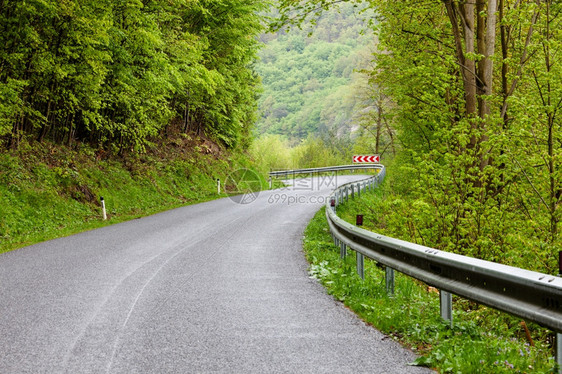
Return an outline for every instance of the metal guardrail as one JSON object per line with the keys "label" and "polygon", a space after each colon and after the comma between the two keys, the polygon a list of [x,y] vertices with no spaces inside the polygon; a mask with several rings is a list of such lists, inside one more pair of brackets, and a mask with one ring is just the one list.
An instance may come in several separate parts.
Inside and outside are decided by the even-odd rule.
{"label": "metal guardrail", "polygon": [[451,293],[541,325],[557,332],[557,362],[562,365],[562,297],[562,278],[554,276],[446,252],[377,234],[346,222],[337,216],[336,211],[337,206],[356,193],[360,194],[362,190],[375,188],[385,175],[385,170],[383,166],[378,175],[364,180],[343,185],[333,191],[327,203],[326,216],[336,244],[340,245],[341,255],[345,256],[346,246],[357,252],[357,270],[363,278],[363,255],[387,266],[387,288],[392,293],[394,281],[393,269],[422,281],[440,290],[441,300],[441,317],[452,321],[452,304]]}
{"label": "metal guardrail", "polygon": [[270,171],[269,175],[273,177],[280,177],[299,174],[305,174],[329,172],[334,172],[348,170],[354,170],[377,169],[384,169],[384,166],[380,164],[354,164],[350,165],[333,166],[325,167],[313,168],[290,170],[284,170]]}
{"label": "metal guardrail", "polygon": [[[562,332],[562,278],[554,276],[459,255],[380,235],[366,230],[346,222],[337,216],[329,205],[326,214],[333,236],[352,249],[374,260],[435,287],[514,315],[537,323],[558,332]],[[381,176],[376,176],[365,181],[348,183],[334,190],[328,201],[335,199],[335,207],[351,192],[358,191],[366,188],[371,180],[377,181]]]}

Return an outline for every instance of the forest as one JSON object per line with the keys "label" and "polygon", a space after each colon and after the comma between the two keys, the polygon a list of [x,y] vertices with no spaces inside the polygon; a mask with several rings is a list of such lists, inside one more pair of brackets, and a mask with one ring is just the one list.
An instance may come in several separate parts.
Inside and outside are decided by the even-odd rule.
{"label": "forest", "polygon": [[[21,141],[53,142],[60,145],[86,144],[113,152],[142,154],[151,143],[165,137],[169,130],[208,136],[225,148],[249,149],[254,132],[260,86],[259,69],[265,86],[260,105],[265,115],[256,131],[283,135],[287,138],[269,138],[269,144],[284,147],[283,142],[308,137],[312,133],[322,140],[310,138],[297,156],[300,164],[313,164],[318,160],[343,163],[352,150],[369,150],[393,156],[392,175],[385,208],[389,218],[380,224],[386,232],[437,248],[550,273],[556,272],[558,251],[562,244],[560,230],[562,194],[561,148],[562,68],[560,64],[562,3],[550,0],[404,1],[280,0],[271,27],[277,34],[263,35],[269,5],[266,1],[94,0],[31,0],[24,2],[6,0],[0,3],[0,140],[4,149],[16,149]],[[320,33],[307,39],[302,33],[278,33],[286,25],[302,25],[311,20]],[[349,66],[367,50],[368,57],[360,79]],[[262,54],[262,65],[255,66],[261,41],[272,42],[273,51]],[[356,36],[369,27],[376,36],[364,42]],[[363,137],[350,139],[351,126],[363,126]],[[356,94],[342,95],[355,80],[361,88]],[[341,13],[322,16],[324,11],[339,4]],[[291,77],[297,83],[284,88],[280,76]],[[368,114],[353,125],[347,118],[364,112]],[[308,67],[302,61],[316,63],[322,60],[328,64]],[[348,20],[362,17],[359,27]],[[267,151],[267,142],[255,144]]]}
{"label": "forest", "polygon": [[257,38],[264,25],[260,14],[266,7],[266,1],[214,0],[183,1],[179,0],[36,0],[20,1],[6,0],[0,2],[0,137],[4,147],[15,148],[22,139],[46,140],[68,145],[79,142],[115,152],[142,152],[150,141],[160,136],[172,125],[187,133],[205,134],[226,147],[248,146],[248,138],[256,118],[256,95],[259,79],[252,67],[260,44]]}
{"label": "forest", "polygon": [[[392,166],[392,177],[380,214],[387,217],[379,226],[385,232],[437,248],[553,274],[557,273],[558,252],[562,244],[560,229],[562,194],[561,158],[562,154],[561,114],[562,104],[562,68],[560,57],[562,46],[562,3],[550,0],[541,1],[479,0],[472,2],[455,0],[433,1],[408,0],[404,1],[372,0],[367,2],[376,15],[372,25],[378,38],[377,50],[373,56],[374,66],[368,75],[375,97],[381,99],[380,111],[396,132],[395,142],[399,152]],[[316,19],[324,10],[340,1],[317,0],[305,2],[282,0],[279,24]]]}

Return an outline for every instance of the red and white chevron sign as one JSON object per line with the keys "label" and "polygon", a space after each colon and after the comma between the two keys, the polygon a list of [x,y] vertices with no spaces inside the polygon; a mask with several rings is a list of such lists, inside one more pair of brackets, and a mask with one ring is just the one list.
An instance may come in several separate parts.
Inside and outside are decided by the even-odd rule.
{"label": "red and white chevron sign", "polygon": [[380,156],[378,155],[354,155],[352,161],[354,163],[379,163],[380,161]]}

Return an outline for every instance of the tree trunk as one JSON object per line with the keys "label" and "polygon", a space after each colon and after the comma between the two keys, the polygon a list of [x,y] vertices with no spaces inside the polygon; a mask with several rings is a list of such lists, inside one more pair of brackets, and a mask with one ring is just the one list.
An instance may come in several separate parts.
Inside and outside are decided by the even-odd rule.
{"label": "tree trunk", "polygon": [[[451,23],[457,58],[457,62],[460,68],[465,97],[465,114],[470,122],[472,131],[468,148],[476,153],[479,160],[476,166],[482,171],[491,161],[486,152],[481,149],[481,144],[489,139],[485,133],[489,119],[490,111],[488,96],[493,94],[493,57],[495,50],[497,18],[496,14],[498,5],[496,0],[463,1],[459,3],[453,0],[444,0],[444,4]],[[475,184],[480,185],[479,178],[475,178]],[[479,54],[478,64],[475,60]]]}

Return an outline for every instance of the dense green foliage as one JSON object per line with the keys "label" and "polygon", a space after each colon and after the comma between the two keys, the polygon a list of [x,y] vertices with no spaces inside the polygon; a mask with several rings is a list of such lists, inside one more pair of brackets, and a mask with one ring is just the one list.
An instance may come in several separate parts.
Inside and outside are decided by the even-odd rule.
{"label": "dense green foliage", "polygon": [[[550,273],[557,272],[557,252],[562,246],[560,231],[562,192],[561,154],[562,64],[557,53],[562,47],[561,26],[562,4],[556,1],[462,0],[426,1],[421,7],[419,1],[368,0],[378,16],[373,24],[380,43],[375,58],[376,65],[371,72],[371,84],[393,103],[384,107],[395,130],[401,150],[398,161],[390,172],[398,174],[393,190],[396,209],[390,212],[394,221],[411,228],[409,238],[429,246]],[[281,0],[282,13],[287,21],[297,11],[301,20],[336,2],[329,0],[296,1]]]}
{"label": "dense green foliage", "polygon": [[[239,168],[251,167],[247,157],[243,155],[221,151],[214,144],[192,136],[174,134],[162,143],[147,148],[146,152],[139,156],[116,157],[84,145],[75,149],[46,141],[40,144],[23,142],[18,149],[0,154],[0,252],[25,245],[153,213],[226,195],[217,195],[216,178],[220,178],[223,184],[230,172]],[[102,221],[100,197],[104,196],[109,220]]]}
{"label": "dense green foliage", "polygon": [[[396,186],[395,192],[408,197],[401,204],[416,207],[408,221],[417,240],[430,246],[550,273],[557,272],[557,253],[562,243],[559,233],[560,205],[562,181],[558,163],[561,146],[560,120],[557,114],[562,107],[561,65],[554,52],[562,47],[559,23],[562,9],[560,2],[510,1],[477,1],[476,6],[455,1],[432,3],[420,8],[415,2],[376,1],[381,20],[379,49],[392,52],[378,54],[378,71],[373,72],[379,83],[396,102],[396,123],[404,149],[397,172],[410,182]],[[474,27],[464,30],[466,21]]]}
{"label": "dense green foliage", "polygon": [[327,11],[311,29],[300,29],[294,28],[287,32],[283,29],[271,34],[264,34],[261,39],[267,44],[260,52],[261,62],[256,65],[256,69],[263,79],[263,94],[260,100],[260,112],[262,116],[257,125],[257,133],[277,134],[286,136],[290,141],[307,138],[311,133],[326,139],[337,137],[349,140],[354,113],[363,105],[363,97],[357,94],[359,81],[364,80],[356,71],[368,65],[371,53],[371,31],[364,35],[362,31],[369,31],[365,18],[352,6],[344,6],[339,11]]}
{"label": "dense green foliage", "polygon": [[86,142],[106,149],[142,151],[149,141],[162,133],[171,122],[181,123],[183,130],[211,136],[228,146],[246,145],[256,114],[256,90],[259,80],[252,68],[259,44],[256,38],[262,30],[262,21],[258,14],[265,8],[265,1],[215,0],[38,0],[18,1],[9,0],[0,2],[0,139],[13,147],[27,134],[41,141],[48,139],[61,143]]}
{"label": "dense green foliage", "polygon": [[323,139],[312,135],[295,146],[290,146],[289,142],[286,138],[279,135],[266,134],[255,140],[250,149],[250,153],[256,161],[256,165],[264,174],[272,170],[295,169],[346,164],[350,162],[352,149],[350,142],[336,138],[332,139],[331,144],[327,144]]}
{"label": "dense green foliage", "polygon": [[[423,284],[401,274],[396,275],[394,296],[390,297],[386,292],[385,271],[369,260],[365,260],[365,280],[361,280],[356,271],[354,254],[350,252],[344,261],[340,260],[339,248],[334,245],[328,229],[324,209],[314,217],[305,232],[304,251],[310,263],[309,274],[323,284],[331,295],[354,311],[365,321],[391,337],[410,347],[422,356],[411,364],[435,368],[444,373],[554,373],[555,364],[552,355],[552,348],[542,342],[548,332],[535,325],[529,327],[535,339],[533,347],[527,342],[525,332],[517,319],[463,300],[455,299],[454,322],[452,327],[441,319],[439,313],[439,295]],[[381,204],[381,194],[363,193],[361,200],[351,200],[338,208],[338,214],[350,219],[357,209],[364,209],[374,203]]]}

